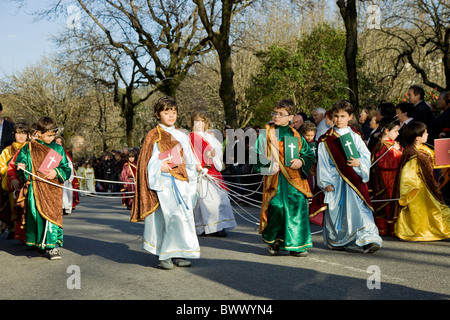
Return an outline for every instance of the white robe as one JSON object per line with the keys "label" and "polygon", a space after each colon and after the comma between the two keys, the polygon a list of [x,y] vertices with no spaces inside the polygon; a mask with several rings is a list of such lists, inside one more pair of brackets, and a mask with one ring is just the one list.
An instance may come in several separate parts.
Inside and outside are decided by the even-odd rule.
{"label": "white robe", "polygon": [[[85,185],[84,172],[86,168],[84,166],[80,166],[76,172],[78,177],[80,177],[79,180],[79,190],[85,190]],[[79,192],[80,197],[81,196],[85,196],[87,194],[84,192]]]}
{"label": "white robe", "polygon": [[[327,205],[327,209],[324,216],[324,226],[323,234],[325,244],[329,244],[333,246],[353,246],[360,247],[372,243],[376,243],[381,246],[382,240],[375,224],[372,212],[363,201],[345,181],[340,175],[328,153],[324,143],[319,143],[318,152],[317,175],[317,183],[320,188],[325,189],[328,185],[332,185],[334,190],[330,192],[324,191],[325,196],[324,201]],[[335,131],[340,135],[350,132],[360,155],[360,167],[352,167],[358,175],[362,178],[363,182],[368,182],[371,163],[370,159],[371,155],[367,147],[362,139],[348,127],[343,129],[335,128]]]}
{"label": "white robe", "polygon": [[84,190],[88,191],[92,193],[95,193],[95,173],[93,168],[86,168],[83,173],[85,178],[84,181]]}
{"label": "white robe", "polygon": [[[194,214],[196,226],[196,231],[199,236],[201,233],[210,234],[224,230],[229,230],[237,226],[237,225],[228,195],[228,193],[214,180],[219,178],[218,177],[201,175],[198,180],[198,199],[196,207],[194,209]],[[216,170],[220,172],[222,169],[222,160],[223,156],[222,145],[211,133],[205,132],[195,132],[204,138],[215,150],[215,155],[213,158],[213,163]]]}
{"label": "white robe", "polygon": [[188,136],[182,132],[173,127],[166,127],[160,124],[161,127],[179,141],[183,149],[189,182],[176,179],[169,173],[165,173],[161,172],[161,166],[162,162],[159,158],[160,151],[156,142],[153,147],[153,152],[147,167],[148,173],[149,189],[156,191],[160,205],[157,210],[145,218],[144,232],[143,237],[143,249],[158,256],[160,260],[165,260],[171,258],[185,258],[196,259],[200,258],[200,248],[195,228],[193,209],[197,200],[197,175],[196,166],[197,162],[190,146],[190,142]]}

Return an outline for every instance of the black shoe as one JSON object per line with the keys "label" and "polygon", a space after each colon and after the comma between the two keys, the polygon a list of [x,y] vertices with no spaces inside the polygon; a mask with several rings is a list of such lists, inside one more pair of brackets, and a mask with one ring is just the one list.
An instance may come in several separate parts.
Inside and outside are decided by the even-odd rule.
{"label": "black shoe", "polygon": [[332,250],[335,251],[345,251],[345,247],[343,246],[333,246],[329,244],[327,244],[327,247]]}
{"label": "black shoe", "polygon": [[268,246],[268,250],[270,255],[274,256],[279,254],[279,245],[277,244],[269,244]]}
{"label": "black shoe", "polygon": [[366,245],[363,247],[364,253],[373,253],[379,250],[380,248],[380,246],[379,245],[375,243],[371,243],[371,244]]}
{"label": "black shoe", "polygon": [[46,249],[38,248],[36,250],[38,254],[40,257],[44,257],[46,255],[47,251]]}
{"label": "black shoe", "polygon": [[296,252],[292,251],[289,253],[291,256],[300,257],[305,257],[309,255],[310,254],[306,251],[300,252]]}
{"label": "black shoe", "polygon": [[210,235],[217,237],[227,237],[227,234],[225,230],[221,230],[221,231],[216,232]]}

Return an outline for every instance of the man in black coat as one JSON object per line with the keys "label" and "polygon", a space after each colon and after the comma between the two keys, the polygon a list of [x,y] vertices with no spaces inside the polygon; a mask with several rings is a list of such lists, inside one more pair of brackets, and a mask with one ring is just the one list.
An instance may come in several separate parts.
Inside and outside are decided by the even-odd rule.
{"label": "man in black coat", "polygon": [[4,148],[12,144],[14,140],[14,135],[13,131],[14,123],[11,122],[3,119],[2,114],[3,116],[3,108],[1,102],[0,103],[0,128],[1,132],[0,139],[0,153],[2,152]]}
{"label": "man in black coat", "polygon": [[427,126],[427,130],[429,134],[427,143],[434,146],[434,140],[436,137],[435,127],[436,125],[436,119],[433,114],[431,108],[424,100],[425,92],[423,88],[417,85],[414,85],[409,88],[408,93],[408,101],[414,105],[412,113],[412,118],[416,121],[423,122]]}

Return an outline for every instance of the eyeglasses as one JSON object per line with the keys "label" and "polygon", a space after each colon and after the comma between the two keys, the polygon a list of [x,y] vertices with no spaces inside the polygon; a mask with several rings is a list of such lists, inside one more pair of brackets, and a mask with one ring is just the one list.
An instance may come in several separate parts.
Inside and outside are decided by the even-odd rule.
{"label": "eyeglasses", "polygon": [[281,118],[292,116],[290,115],[280,114],[276,112],[272,112],[271,115],[273,117],[283,117]]}

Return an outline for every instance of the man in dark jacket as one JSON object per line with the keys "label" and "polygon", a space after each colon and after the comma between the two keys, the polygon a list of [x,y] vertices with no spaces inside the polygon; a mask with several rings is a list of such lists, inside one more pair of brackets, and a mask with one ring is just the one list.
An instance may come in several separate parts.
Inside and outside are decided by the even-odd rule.
{"label": "man in dark jacket", "polygon": [[434,140],[436,137],[435,127],[436,125],[436,119],[433,114],[431,108],[424,100],[425,92],[423,88],[417,85],[414,85],[409,88],[408,93],[408,101],[414,105],[412,113],[412,117],[414,121],[418,121],[426,124],[428,133],[429,134],[427,143],[434,146]]}
{"label": "man in dark jacket", "polygon": [[11,122],[3,119],[2,114],[3,116],[3,108],[1,102],[0,103],[0,133],[1,131],[0,140],[0,153],[2,152],[4,148],[12,144],[14,140],[14,135],[13,131],[14,123]]}

